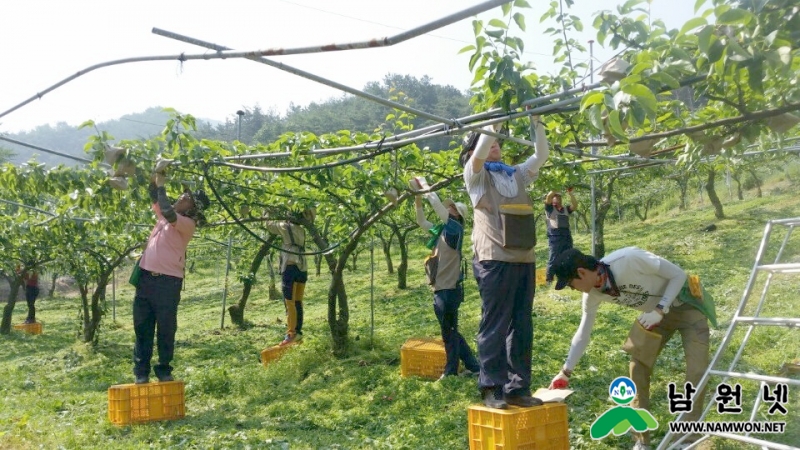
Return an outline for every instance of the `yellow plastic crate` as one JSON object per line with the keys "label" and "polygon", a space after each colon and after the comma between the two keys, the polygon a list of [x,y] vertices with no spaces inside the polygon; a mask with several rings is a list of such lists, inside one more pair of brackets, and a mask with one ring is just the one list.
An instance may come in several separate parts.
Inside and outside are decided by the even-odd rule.
{"label": "yellow plastic crate", "polygon": [[126,425],[134,423],[141,423],[164,420],[171,420],[183,418],[185,414],[184,381],[171,381],[169,382],[157,382],[145,384],[127,384],[111,386],[108,391],[108,413],[110,422],[116,425]]}
{"label": "yellow plastic crate", "polygon": [[542,286],[546,284],[546,268],[540,268],[542,269],[537,269],[535,275],[536,279],[535,280],[535,285],[538,286]]}
{"label": "yellow plastic crate", "polygon": [[261,355],[261,361],[263,366],[266,367],[270,363],[275,361],[282,357],[285,352],[298,343],[294,342],[287,345],[276,345],[272,347],[262,350]]}
{"label": "yellow plastic crate", "polygon": [[505,410],[488,408],[482,405],[473,405],[468,408],[468,414],[470,450],[510,450],[514,449],[537,450],[569,450],[567,410],[565,403],[547,403],[541,406],[526,408],[511,406]]}
{"label": "yellow plastic crate", "polygon": [[415,376],[438,379],[443,373],[446,362],[446,355],[443,341],[439,338],[410,338],[405,342],[401,348],[401,376],[405,377]]}
{"label": "yellow plastic crate", "polygon": [[13,329],[23,331],[27,333],[37,335],[42,333],[42,322],[36,322],[28,324],[26,323],[13,325]]}

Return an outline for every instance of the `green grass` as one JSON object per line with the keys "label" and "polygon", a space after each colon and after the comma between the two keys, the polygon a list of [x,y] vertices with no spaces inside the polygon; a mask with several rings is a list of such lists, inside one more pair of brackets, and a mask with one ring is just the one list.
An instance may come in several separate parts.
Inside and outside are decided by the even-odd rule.
{"label": "green grass", "polygon": [[[78,342],[78,299],[70,298],[40,299],[37,316],[44,322],[44,335],[31,336],[16,332],[0,338],[0,449],[66,448],[73,449],[183,448],[354,449],[391,448],[416,449],[459,449],[468,447],[467,407],[479,401],[474,379],[452,378],[439,382],[400,378],[399,347],[411,336],[436,336],[439,330],[432,309],[432,296],[424,281],[421,263],[424,253],[422,233],[413,245],[408,290],[397,290],[395,277],[387,274],[380,250],[375,252],[374,332],[371,327],[369,251],[361,252],[358,271],[345,273],[350,302],[351,347],[344,358],[331,355],[327,317],[328,276],[311,276],[306,291],[305,342],[265,369],[259,362],[259,351],[280,341],[284,331],[283,303],[268,300],[264,283],[255,289],[245,315],[252,325],[244,330],[229,326],[220,331],[221,301],[220,264],[209,260],[188,278],[180,307],[175,364],[177,377],[186,382],[186,419],[126,427],[115,427],[107,421],[107,390],[111,385],[132,382],[131,357],[134,336],[131,317],[132,290],[121,273],[117,286],[116,323],[111,320],[111,305],[102,326],[99,345],[93,348]],[[765,187],[766,198],[725,203],[727,220],[715,221],[709,205],[685,212],[669,211],[647,221],[611,225],[606,232],[607,251],[633,244],[653,251],[702,276],[717,301],[721,328],[712,331],[712,353],[719,345],[748,280],[766,220],[799,215],[800,201],[790,188],[772,196]],[[630,447],[629,436],[593,441],[589,438],[589,424],[610,406],[607,384],[616,376],[627,374],[628,356],[619,349],[637,312],[607,305],[601,308],[591,343],[571,382],[576,392],[568,399],[571,443],[574,448],[610,449]],[[535,294],[534,317],[533,387],[546,386],[565,360],[572,335],[581,318],[578,294],[545,289]],[[799,332],[780,328],[758,328],[751,338],[740,368],[775,375],[783,363],[800,358]],[[653,413],[661,425],[655,436],[663,436],[666,423],[674,417],[667,412],[667,383],[684,379],[681,340],[674,338],[661,356],[653,379]],[[797,277],[774,277],[763,315],[796,315],[800,308]],[[480,315],[480,301],[474,281],[469,279],[460,319],[461,331],[473,345]],[[784,444],[800,443],[799,390],[790,387],[786,434],[772,437]],[[800,261],[800,237],[794,235],[785,252],[784,260]],[[758,386],[744,382],[745,412],[739,420],[745,420]],[[577,247],[589,249],[589,234],[576,235]],[[24,302],[16,307],[14,324],[24,320]],[[719,230],[705,234],[698,229],[714,221]],[[720,441],[713,444],[720,449],[746,448]],[[538,262],[546,261],[546,245],[539,244]],[[237,300],[240,287],[234,286],[227,303]],[[783,234],[773,239],[773,259]],[[734,343],[741,342],[743,332],[736,333]],[[763,275],[754,292],[761,292]]]}

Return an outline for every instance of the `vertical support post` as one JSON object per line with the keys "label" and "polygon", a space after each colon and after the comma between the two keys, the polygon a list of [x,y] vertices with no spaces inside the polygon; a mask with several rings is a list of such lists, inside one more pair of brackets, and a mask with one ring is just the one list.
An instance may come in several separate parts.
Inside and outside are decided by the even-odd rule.
{"label": "vertical support post", "polygon": [[[590,185],[591,191],[591,251],[592,255],[597,256],[596,251],[596,242],[597,238],[596,233],[596,219],[597,211],[595,174],[591,174],[591,183]],[[594,40],[589,40],[590,54],[590,83],[594,83],[594,67],[593,46]],[[591,146],[591,154],[596,156],[597,150],[597,146]]]}
{"label": "vertical support post", "polygon": [[371,237],[370,256],[370,265],[371,269],[370,280],[370,346],[373,347],[374,331],[374,232]]}
{"label": "vertical support post", "polygon": [[112,270],[112,318],[113,322],[116,322],[116,295],[115,291],[116,283],[116,269]]}
{"label": "vertical support post", "polygon": [[237,110],[236,114],[238,115],[238,127],[237,140],[241,142],[241,127],[242,117],[245,113],[245,112],[241,110]]}
{"label": "vertical support post", "polygon": [[225,273],[225,281],[222,299],[222,303],[221,322],[220,328],[224,329],[225,314],[226,308],[226,301],[228,289],[228,280],[230,264],[231,257],[232,237],[229,236],[228,240],[227,249],[227,253]]}

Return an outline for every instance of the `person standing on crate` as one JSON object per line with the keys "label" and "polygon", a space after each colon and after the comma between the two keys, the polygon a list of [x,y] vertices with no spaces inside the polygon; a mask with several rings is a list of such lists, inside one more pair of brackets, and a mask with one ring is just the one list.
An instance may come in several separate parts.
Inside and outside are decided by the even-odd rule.
{"label": "person standing on crate", "polygon": [[25,285],[25,294],[28,310],[27,316],[24,324],[31,324],[36,323],[35,314],[35,303],[40,292],[38,280],[38,272],[33,268],[22,273],[22,278]]}
{"label": "person standing on crate", "polygon": [[[433,250],[431,257],[436,259],[435,267],[426,268],[430,284],[434,291],[434,311],[440,325],[441,333],[445,348],[446,362],[441,378],[458,374],[459,361],[463,361],[467,374],[478,373],[480,369],[479,364],[468,344],[458,330],[458,312],[464,296],[463,285],[463,274],[461,268],[465,216],[468,212],[466,204],[447,199],[443,203],[435,192],[423,194],[443,223],[435,225],[427,220],[423,210],[422,195],[415,195],[416,222],[423,229],[430,232],[432,236],[426,245]],[[410,183],[413,190],[425,190],[429,189],[423,178],[414,178]]]}
{"label": "person standing on crate", "polygon": [[[533,205],[526,189],[538,176],[538,171],[550,154],[544,127],[538,115],[531,118],[535,136],[535,153],[519,165],[509,166],[502,162],[501,144],[495,137],[473,131],[466,136],[459,159],[466,187],[474,208],[473,251],[473,272],[478,285],[482,301],[482,313],[478,336],[478,351],[480,362],[479,388],[485,405],[491,408],[506,409],[509,404],[526,407],[541,405],[541,400],[531,396],[531,358],[533,334],[532,310],[535,287],[535,237]],[[494,126],[489,125],[484,131],[494,132]]]}
{"label": "person standing on crate", "polygon": [[203,190],[192,192],[187,188],[174,204],[170,204],[165,191],[165,164],[158,163],[149,188],[152,207],[157,219],[139,263],[141,273],[136,285],[136,291],[133,306],[133,321],[136,338],[134,349],[134,367],[135,383],[140,384],[149,383],[154,336],[157,337],[158,362],[153,369],[159,381],[173,381],[173,368],[170,364],[173,358],[175,337],[177,326],[177,315],[184,275],[186,249],[197,227],[205,223],[203,212],[210,204],[210,200]]}
{"label": "person standing on crate", "polygon": [[549,248],[549,257],[546,272],[546,283],[549,285],[552,281],[554,276],[553,271],[553,262],[560,253],[573,247],[573,241],[570,229],[569,219],[571,214],[577,210],[577,200],[573,194],[573,187],[568,187],[567,192],[570,198],[570,205],[563,207],[561,194],[555,191],[550,191],[545,198],[545,214],[547,233]]}
{"label": "person standing on crate", "polygon": [[[287,332],[284,339],[279,345],[287,345],[302,340],[303,334],[302,330],[304,314],[303,309],[303,303],[304,291],[308,276],[306,258],[304,254],[305,250],[305,230],[298,222],[290,219],[282,221],[267,221],[265,224],[268,231],[273,234],[280,235],[282,239],[282,250],[280,254],[280,271],[282,279],[282,288],[287,319]],[[306,220],[314,221],[315,213],[313,209],[308,209],[303,212]]]}
{"label": "person standing on crate", "polygon": [[[716,327],[716,317],[713,298],[702,288],[697,277],[688,277],[684,270],[663,258],[635,247],[628,247],[613,252],[599,260],[574,248],[561,253],[554,262],[554,272],[558,279],[555,289],[560,290],[568,286],[583,293],[581,322],[573,338],[567,359],[561,371],[552,380],[550,388],[566,388],[574,369],[586,349],[600,304],[607,302],[636,309],[642,312],[633,326],[623,349],[631,355],[630,377],[636,386],[636,395],[631,406],[650,410],[650,381],[656,358],[676,331],[680,332],[683,345],[686,365],[686,381],[696,386],[707,369],[709,362],[709,321]],[[683,418],[694,422],[702,413],[704,392],[699,392],[691,398],[694,408]],[[649,432],[635,434],[636,443],[634,449],[648,449],[650,442]]]}

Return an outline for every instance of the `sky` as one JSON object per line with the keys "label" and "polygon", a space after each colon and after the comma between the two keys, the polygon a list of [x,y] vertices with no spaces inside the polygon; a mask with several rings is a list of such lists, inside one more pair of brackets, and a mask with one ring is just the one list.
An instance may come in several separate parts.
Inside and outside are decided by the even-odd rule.
{"label": "sky", "polygon": [[[0,3],[0,114],[77,72],[95,64],[129,57],[207,53],[206,49],[153,34],[150,30],[155,27],[243,51],[355,42],[392,36],[483,2],[479,0],[225,0],[130,0],[8,0]],[[0,133],[13,133],[63,121],[73,126],[89,119],[97,121],[111,120],[155,106],[171,107],[199,118],[223,121],[234,117],[237,110],[255,106],[284,113],[291,104],[303,106],[343,95],[341,91],[247,59],[142,62],[97,69],[0,118]],[[276,57],[271,59],[360,90],[370,81],[381,81],[388,73],[430,77],[433,83],[468,89],[473,78],[468,68],[469,53],[457,54],[461,48],[474,42],[471,19],[467,19],[390,47]],[[534,8],[521,10],[526,16],[527,32],[517,34],[526,40],[524,60],[533,62],[541,73],[553,73],[552,38],[541,33],[553,23],[538,23],[549,2],[541,0],[527,0]],[[661,19],[671,28],[678,28],[692,16],[695,0],[651,0],[651,17]],[[593,36],[592,21],[595,11],[614,8],[624,0],[575,0],[570,13],[580,16],[585,27],[584,33],[570,35],[586,44]],[[595,46],[597,65],[613,55],[613,51]],[[502,16],[499,6],[478,16],[484,20]]]}

